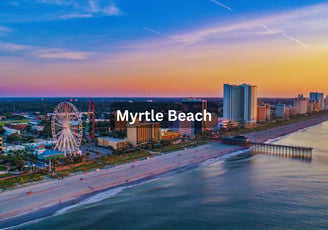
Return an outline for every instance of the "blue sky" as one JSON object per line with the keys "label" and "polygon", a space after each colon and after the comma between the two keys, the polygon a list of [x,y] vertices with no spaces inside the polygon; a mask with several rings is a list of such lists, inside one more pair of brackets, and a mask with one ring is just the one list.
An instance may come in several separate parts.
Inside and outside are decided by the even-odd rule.
{"label": "blue sky", "polygon": [[49,48],[56,48],[86,51],[116,50],[118,45],[124,45],[144,39],[156,39],[159,35],[150,31],[156,31],[163,35],[172,35],[211,25],[221,25],[230,21],[247,19],[281,11],[287,11],[294,8],[324,2],[324,1],[286,1],[281,0],[269,1],[247,0],[231,1],[227,0],[220,2],[230,7],[232,12],[210,0],[158,0],[154,1],[146,0],[129,1],[123,0],[32,0],[0,1],[0,10],[1,34],[0,41],[7,43],[35,46]]}
{"label": "blue sky", "polygon": [[[0,90],[0,96],[18,95],[10,89],[23,78],[39,82],[38,88],[47,87],[55,75],[71,82],[76,81],[78,75],[84,85],[89,85],[87,79],[92,75],[94,80],[100,84],[111,80],[111,90],[116,96],[128,95],[119,88],[129,79],[148,80],[158,76],[182,80],[189,78],[197,85],[197,80],[193,73],[202,73],[206,68],[211,70],[206,74],[212,86],[216,75],[219,79],[217,85],[221,85],[224,81],[240,82],[244,80],[235,76],[239,73],[225,69],[220,77],[219,68],[229,65],[239,65],[245,61],[254,60],[250,64],[256,63],[260,60],[276,60],[278,56],[302,56],[313,55],[314,51],[325,50],[328,32],[327,17],[328,4],[324,1],[269,0],[265,1],[251,0],[225,1],[207,0],[128,0],[7,0],[0,2],[0,62],[0,76],[6,83]],[[44,95],[48,90],[37,90],[28,84],[29,89],[24,96]],[[89,91],[89,95],[112,96],[105,91],[99,94],[97,86]],[[141,88],[133,92],[140,96],[150,94]],[[58,95],[66,91],[58,89],[59,85],[50,95]],[[185,93],[189,95],[196,90],[191,84]],[[217,94],[213,87],[207,96]],[[194,94],[204,95],[205,89]],[[174,87],[165,89],[174,93]],[[190,72],[195,66],[200,66],[197,70]],[[251,70],[248,77],[252,80]],[[261,81],[253,83],[260,85]],[[80,94],[78,90],[73,95]]]}

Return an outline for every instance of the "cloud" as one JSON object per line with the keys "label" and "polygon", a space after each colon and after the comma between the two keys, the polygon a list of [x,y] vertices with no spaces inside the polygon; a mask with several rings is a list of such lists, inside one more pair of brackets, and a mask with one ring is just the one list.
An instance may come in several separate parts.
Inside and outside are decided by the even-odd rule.
{"label": "cloud", "polygon": [[161,35],[161,33],[152,29],[148,28],[149,27],[144,27],[144,29],[152,33],[159,35]]}
{"label": "cloud", "polygon": [[59,18],[55,17],[58,19],[63,19],[63,20],[75,18],[90,18],[94,16],[91,14],[85,14],[73,13],[71,14],[61,15],[57,17]]}
{"label": "cloud", "polygon": [[36,52],[36,53],[38,57],[42,58],[59,59],[78,60],[86,60],[88,57],[89,53],[85,52],[69,51],[70,50],[58,49],[42,49]]}
{"label": "cloud", "polygon": [[126,13],[119,9],[113,0],[106,1],[102,0],[82,0],[78,1],[72,0],[42,0],[30,1],[26,0],[17,7],[22,7],[30,5],[39,7],[42,9],[40,15],[33,17],[18,19],[16,17],[16,21],[45,20],[51,21],[60,20],[65,20],[77,18],[85,18],[98,17],[115,16],[126,15]]}
{"label": "cloud", "polygon": [[[260,33],[269,35],[270,34],[275,34],[280,33],[284,37],[297,43],[305,47],[307,45],[299,40],[292,37],[288,35],[283,31],[287,31],[294,30],[298,33],[303,33],[303,31],[307,31],[312,28],[306,28],[298,26],[309,21],[315,20],[319,17],[318,23],[322,25],[323,18],[327,18],[326,13],[328,9],[328,4],[326,3],[298,9],[286,12],[275,14],[268,16],[230,24],[226,25],[215,26],[203,28],[171,36],[169,37],[174,41],[180,43],[189,44],[193,44],[219,37],[220,36],[226,36],[232,33],[251,34],[258,34]],[[266,30],[265,33],[258,31],[259,25],[265,25],[267,24],[272,25],[278,27],[282,27],[282,31]]]}
{"label": "cloud", "polygon": [[22,51],[22,50],[26,50],[30,48],[30,46],[22,45],[14,44],[10,43],[6,43],[0,42],[0,50],[11,52]]}
{"label": "cloud", "polygon": [[5,36],[10,32],[13,30],[5,26],[1,26],[0,24],[0,36]]}
{"label": "cloud", "polygon": [[224,4],[215,0],[209,0],[212,2],[217,5],[222,7],[230,11],[233,11],[231,8]]}
{"label": "cloud", "polygon": [[306,48],[307,47],[309,47],[306,44],[295,38],[290,36],[284,32],[283,31],[275,30],[272,29],[265,25],[259,25],[262,27],[270,34],[279,34],[283,37],[289,40],[297,43],[302,46]]}
{"label": "cloud", "polygon": [[29,56],[31,55],[38,58],[53,59],[79,60],[84,60],[88,59],[88,58],[91,53],[89,52],[76,51],[72,50],[55,48],[47,48],[35,46],[17,44],[0,42],[0,51],[8,52],[21,55],[22,54]]}

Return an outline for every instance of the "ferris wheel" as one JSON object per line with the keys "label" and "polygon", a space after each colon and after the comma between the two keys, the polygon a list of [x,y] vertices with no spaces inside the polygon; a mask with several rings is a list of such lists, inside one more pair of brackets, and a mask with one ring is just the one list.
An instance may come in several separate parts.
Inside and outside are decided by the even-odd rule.
{"label": "ferris wheel", "polygon": [[67,102],[63,102],[58,104],[55,109],[53,114],[51,123],[52,133],[53,137],[56,142],[55,150],[63,152],[65,156],[68,154],[75,154],[79,152],[79,148],[82,140],[83,132],[82,122],[80,116],[78,109],[71,103]]}

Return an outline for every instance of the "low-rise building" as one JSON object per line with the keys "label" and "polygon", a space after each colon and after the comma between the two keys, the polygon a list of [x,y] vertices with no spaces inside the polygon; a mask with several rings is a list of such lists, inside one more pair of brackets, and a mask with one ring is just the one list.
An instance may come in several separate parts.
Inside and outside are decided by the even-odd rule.
{"label": "low-rise building", "polygon": [[128,149],[129,145],[129,143],[127,139],[121,139],[109,137],[99,137],[98,139],[97,137],[98,145],[105,147],[111,147],[115,150],[121,150]]}
{"label": "low-rise building", "polygon": [[169,131],[167,132],[162,135],[161,136],[161,140],[174,140],[180,137],[181,134],[179,132],[175,132]]}
{"label": "low-rise building", "polygon": [[12,122],[10,123],[6,123],[5,126],[12,129],[20,130],[24,130],[28,124],[29,123],[21,122]]}
{"label": "low-rise building", "polygon": [[13,145],[9,146],[3,147],[3,152],[7,154],[13,153],[17,151],[26,151],[26,146],[20,145]]}
{"label": "low-rise building", "polygon": [[40,150],[36,150],[35,153],[36,154],[38,159],[41,160],[45,160],[60,159],[65,157],[64,153],[49,149],[38,149]]}

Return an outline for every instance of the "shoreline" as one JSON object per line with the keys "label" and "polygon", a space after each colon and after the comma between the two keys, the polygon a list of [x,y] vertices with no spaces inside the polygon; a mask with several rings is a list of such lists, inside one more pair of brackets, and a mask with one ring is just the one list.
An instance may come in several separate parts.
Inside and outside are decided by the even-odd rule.
{"label": "shoreline", "polygon": [[307,120],[301,121],[294,123],[277,127],[270,129],[254,132],[252,132],[245,134],[250,140],[252,142],[264,143],[270,141],[270,143],[272,143],[292,133],[294,133],[311,128],[320,124],[328,121],[328,115],[324,115],[324,116],[313,118]]}
{"label": "shoreline", "polygon": [[[62,181],[72,181],[71,186],[64,187],[63,189],[70,190],[74,189],[78,192],[72,191],[69,195],[63,196],[59,194],[55,195],[56,199],[46,196],[47,202],[40,202],[38,199],[38,205],[33,205],[33,201],[32,197],[41,194],[45,195],[53,191],[54,193],[62,188],[50,187],[54,184],[60,186],[61,181],[52,181],[17,189],[12,191],[5,192],[0,195],[0,210],[10,206],[9,204],[15,203],[16,207],[5,213],[0,214],[0,228],[9,228],[55,214],[57,211],[79,203],[96,194],[112,189],[140,184],[149,181],[153,179],[162,177],[170,173],[175,173],[188,170],[196,167],[210,159],[219,158],[225,155],[245,149],[245,148],[214,143],[186,150],[182,150],[155,157],[147,160],[129,163],[112,168],[102,170],[102,177],[109,179],[107,174],[117,174],[124,173],[143,166],[148,167],[152,170],[142,173],[143,169],[140,169],[142,175],[131,176],[125,176],[123,180],[120,180],[116,183],[110,182],[106,184],[100,183],[100,186],[90,189],[85,186],[81,188],[71,187],[75,184],[80,184],[86,182],[90,184],[96,183],[95,180],[100,177],[93,171],[86,175],[75,175]],[[157,165],[161,158],[169,158],[174,164],[164,165],[161,169],[154,170],[150,161],[153,159]],[[17,204],[17,199],[30,204],[27,208]],[[38,190],[31,195],[26,195],[26,188],[30,190]],[[183,157],[181,162],[175,159],[180,156]],[[205,156],[201,156],[205,152],[211,152]],[[4,193],[9,199],[2,197]],[[80,176],[85,179],[80,181]],[[57,203],[60,198],[62,203]],[[34,200],[39,198],[37,196]]]}
{"label": "shoreline", "polygon": [[[227,145],[216,143],[212,143],[185,150],[176,151],[154,157],[148,160],[127,163],[113,168],[103,169],[100,173],[93,171],[87,175],[81,174],[71,176],[62,180],[49,181],[16,189],[11,191],[0,193],[0,228],[10,228],[54,215],[58,211],[79,204],[83,201],[97,194],[113,189],[138,185],[166,175],[170,173],[176,173],[197,167],[201,164],[209,160],[219,158],[223,158],[227,155],[246,149],[241,147]],[[289,134],[313,127],[322,123],[328,121],[328,115],[321,117],[312,119],[257,132],[246,134],[253,141],[262,141],[262,143],[271,140],[280,139]],[[31,199],[40,194],[47,200],[42,203],[37,199]],[[29,204],[25,208],[17,204],[16,199]],[[87,186],[80,186],[86,182],[91,185],[95,184],[98,185],[93,187]],[[33,195],[26,195],[26,190],[33,190]],[[68,194],[60,194],[61,189],[68,191]],[[132,173],[139,169],[140,176]],[[105,180],[111,181],[106,184],[101,183]],[[54,197],[52,192],[56,193],[57,190],[59,192]],[[99,176],[103,178],[99,184]],[[10,206],[13,210],[6,210]],[[84,181],[79,181],[82,176]],[[33,202],[39,202],[36,206]],[[12,205],[17,205],[13,209]],[[158,166],[157,170],[154,169]]]}

